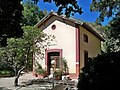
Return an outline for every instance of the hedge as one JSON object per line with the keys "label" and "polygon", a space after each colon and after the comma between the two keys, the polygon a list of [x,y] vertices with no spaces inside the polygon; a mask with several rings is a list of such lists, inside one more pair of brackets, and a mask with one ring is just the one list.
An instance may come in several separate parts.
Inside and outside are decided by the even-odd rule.
{"label": "hedge", "polygon": [[89,58],[88,60],[88,64],[84,67],[82,69],[83,72],[79,75],[78,84],[78,90],[107,90],[111,89],[116,90],[120,90],[120,84],[119,86],[120,78],[120,51],[118,52],[113,52],[105,54],[99,55],[97,57],[93,58]]}

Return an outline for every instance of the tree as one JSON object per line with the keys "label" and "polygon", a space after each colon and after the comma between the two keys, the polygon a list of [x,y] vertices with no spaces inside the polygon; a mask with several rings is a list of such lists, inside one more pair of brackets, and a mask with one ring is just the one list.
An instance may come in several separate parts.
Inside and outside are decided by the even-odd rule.
{"label": "tree", "polygon": [[[7,41],[7,37],[8,38],[14,37],[14,38],[22,36],[23,32],[22,28],[21,30],[21,25],[20,23],[22,19],[22,12],[23,8],[21,4],[21,1],[23,0],[6,1],[8,0],[1,0],[0,3],[0,19],[1,17],[0,22],[1,27],[0,31],[1,29],[0,33],[1,31],[0,36],[0,45],[2,46],[6,46]],[[63,14],[63,13],[65,9],[65,14],[68,18],[71,14],[74,15],[74,13],[78,13],[77,12],[81,14],[82,12],[82,8],[78,6],[77,1],[78,0],[53,0],[53,1],[56,5],[58,8],[58,14]],[[52,0],[44,0],[44,2],[50,2],[51,4]],[[34,1],[36,3],[40,0],[31,0]]]}
{"label": "tree", "polygon": [[[12,66],[16,74],[15,81],[14,80],[14,85],[17,86],[18,84],[18,80],[20,76],[21,72],[22,71],[26,68],[28,67],[32,67],[32,57],[34,53],[39,54],[41,54],[41,61],[44,57],[43,50],[44,52],[45,48],[50,44],[47,45],[46,43],[47,43],[54,38],[51,37],[53,36],[48,36],[40,30],[34,27],[28,26],[27,26],[23,28],[24,32],[22,37],[20,38],[16,38],[18,39],[12,38],[8,39],[8,43],[7,47],[1,47],[4,51],[4,52],[9,60],[10,61],[12,61]],[[2,52],[1,50],[0,53]],[[5,58],[4,56],[3,58]]]}
{"label": "tree", "polygon": [[[114,21],[113,20],[111,21],[110,22],[106,27],[105,25],[104,32],[104,36],[105,40],[106,41],[102,42],[102,51],[103,49],[104,53],[115,52],[120,50],[120,43],[119,45],[120,41],[119,34],[119,28],[117,31],[117,29],[119,25],[119,23],[117,27],[116,25],[118,24],[115,25],[116,27],[117,28],[113,27],[115,28],[111,27],[110,23]],[[113,23],[112,24],[116,24],[114,23]]]}
{"label": "tree", "polygon": [[[83,12],[82,13],[82,8],[78,6],[77,1],[78,0],[44,0],[44,2],[50,2],[48,3],[54,2],[57,7],[58,7],[58,14],[60,15],[64,13],[66,16],[66,17],[70,17],[71,13],[73,15],[76,13],[82,14]],[[40,0],[31,0],[34,1],[36,3]]]}
{"label": "tree", "polygon": [[97,0],[93,0],[92,4],[91,5],[91,11],[96,11],[100,12],[100,15],[96,21],[96,22],[100,24],[102,22],[103,22],[105,17],[111,18],[109,17],[113,18],[112,19],[108,24],[106,27],[106,29],[108,29],[106,33],[107,37],[106,37],[107,39],[106,44],[107,48],[106,48],[107,50],[105,51],[109,52],[116,51],[120,50],[120,28],[119,30],[120,26],[119,24],[120,22],[120,1],[118,0],[99,0],[101,1]]}
{"label": "tree", "polygon": [[116,15],[117,16],[112,19],[114,20],[111,20],[107,27],[108,27],[108,29],[109,33],[108,38],[110,41],[111,43],[112,41],[110,51],[116,51],[120,50],[120,23],[119,25],[120,21],[120,12]]}
{"label": "tree", "polygon": [[118,0],[92,0],[92,3],[90,7],[91,11],[96,11],[100,13],[99,18],[98,16],[97,22],[99,23],[103,22],[105,17],[111,18],[109,17],[115,17],[120,11],[120,3],[119,5],[120,1]]}
{"label": "tree", "polygon": [[43,18],[47,13],[47,12],[45,9],[44,11],[40,10],[40,9],[36,4],[35,5],[32,1],[28,0],[24,3],[22,3],[24,9],[22,13],[23,13],[23,17],[22,24],[26,26],[28,25],[33,26]]}
{"label": "tree", "polygon": [[14,0],[10,1],[6,0],[0,0],[0,45],[2,46],[6,46],[7,41],[7,37],[8,38],[14,37],[13,38],[22,36],[23,34],[23,30],[21,28],[21,23],[20,25],[22,18],[22,12],[23,8],[21,4],[20,3],[21,0]]}
{"label": "tree", "polygon": [[78,90],[106,90],[113,89],[115,90],[120,89],[118,82],[120,81],[120,76],[119,78],[120,74],[120,51],[118,52],[113,52],[100,55],[94,58],[89,58],[89,60],[86,66],[82,68],[82,72],[83,71],[80,75],[78,81],[79,79],[78,86]]}
{"label": "tree", "polygon": [[6,48],[2,47],[4,48],[0,48],[0,71],[4,71],[4,70],[8,71],[9,70],[14,71],[12,67],[12,62],[8,57],[6,52]]}

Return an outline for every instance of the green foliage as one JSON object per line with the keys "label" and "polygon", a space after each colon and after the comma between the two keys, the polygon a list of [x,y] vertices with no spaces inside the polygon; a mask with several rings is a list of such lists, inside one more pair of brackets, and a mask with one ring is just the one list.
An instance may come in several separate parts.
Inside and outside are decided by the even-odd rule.
{"label": "green foliage", "polygon": [[117,40],[118,38],[120,44],[120,12],[116,15],[117,16],[112,19],[114,20],[111,20],[108,26],[108,27],[110,31],[110,36]]}
{"label": "green foliage", "polygon": [[20,25],[22,18],[22,12],[23,8],[21,4],[20,5],[21,0],[14,0],[10,1],[6,0],[0,0],[0,45],[2,46],[6,46],[7,40],[7,38],[15,37],[19,37],[22,36],[23,32],[23,30],[21,28],[21,23]]}
{"label": "green foliage", "polygon": [[36,70],[37,74],[43,74],[43,75],[47,73],[48,72],[44,69],[38,69]]}
{"label": "green foliage", "polygon": [[120,28],[119,30],[120,26],[119,24],[120,22],[120,15],[116,15],[118,16],[114,17],[104,29],[105,35],[104,34],[105,42],[102,44],[105,46],[103,46],[105,53],[109,52],[113,52],[118,51],[120,50]]}
{"label": "green foliage", "polygon": [[79,79],[78,86],[78,90],[107,90],[111,89],[115,90],[120,89],[118,81],[119,83],[120,79],[120,76],[119,78],[120,74],[120,51],[118,52],[114,52],[101,55],[97,56],[99,57],[89,59],[88,64],[84,67],[82,69],[83,72],[80,74]]}
{"label": "green foliage", "polygon": [[120,24],[119,26],[120,20],[120,0],[93,0],[92,4],[91,5],[91,11],[96,11],[100,13],[100,15],[96,21],[99,25],[100,24],[104,21],[105,16],[106,17],[110,18],[111,16],[112,19],[107,26],[105,30],[106,34],[106,41],[104,45],[106,49],[106,52],[119,51],[120,49]]}
{"label": "green foliage", "polygon": [[[32,68],[32,59],[33,53],[41,53],[41,59],[42,59],[44,55],[42,54],[42,50],[46,47],[41,43],[45,42],[47,41],[46,37],[47,38],[46,34],[45,34],[40,30],[34,27],[28,26],[24,27],[23,26],[24,33],[22,37],[20,38],[16,38],[18,39],[12,38],[8,39],[7,47],[1,47],[0,50],[1,48],[0,53],[1,57],[0,58],[1,58],[1,62],[6,62],[1,64],[3,64],[2,66],[6,65],[7,64],[11,65],[8,67],[11,67],[18,71],[18,70],[24,66],[27,66]],[[37,47],[36,43],[38,43],[38,41],[40,45],[41,46]],[[11,64],[8,63],[10,62]],[[46,41],[44,40],[46,39]]]}
{"label": "green foliage", "polygon": [[29,0],[25,1],[27,2],[22,3],[24,9],[22,13],[23,13],[23,17],[22,24],[26,26],[28,25],[33,26],[43,18],[47,13],[47,12],[45,9],[44,11],[40,10],[40,8],[35,4],[31,1]]}
{"label": "green foliage", "polygon": [[69,68],[68,67],[67,60],[64,58],[59,59],[62,61],[62,74],[65,75],[69,73]]}
{"label": "green foliage", "polygon": [[12,66],[12,61],[9,60],[7,54],[4,52],[6,51],[5,48],[0,48],[0,70],[5,70],[3,69],[7,70],[12,69],[11,64]]}
{"label": "green foliage", "polygon": [[[55,4],[58,8],[58,14],[60,15],[64,13],[66,16],[66,17],[70,17],[71,13],[73,15],[76,13],[82,14],[83,12],[82,13],[82,8],[78,6],[77,1],[78,0],[44,0],[44,2],[50,2],[48,3],[54,2]],[[33,0],[31,1],[35,1],[36,4],[39,0]]]}
{"label": "green foliage", "polygon": [[56,70],[55,70],[54,74],[55,78],[57,76],[62,76],[62,70],[58,69]]}
{"label": "green foliage", "polygon": [[39,53],[40,57],[38,57],[42,60],[44,57],[43,51],[45,51],[46,47],[51,44],[47,44],[49,45],[45,44],[47,43],[54,38],[51,38],[52,35],[48,36],[40,30],[37,28],[30,26],[26,26],[24,27],[23,28],[24,32],[22,37],[20,38],[16,38],[18,39],[12,38],[8,39],[8,45],[5,47],[1,47],[0,49],[4,50],[2,51],[0,51],[1,58],[4,60],[4,59],[11,61],[12,61],[11,67],[13,68],[15,72],[15,77],[16,75],[14,83],[15,86],[19,85],[18,84],[18,78],[20,77],[21,71],[25,70],[24,69],[28,70],[28,69],[32,68],[32,64],[33,54],[37,54],[38,55]]}
{"label": "green foliage", "polygon": [[[6,46],[7,44],[7,38],[10,38],[21,37],[23,33],[23,30],[21,28],[22,12],[23,8],[21,4],[21,1],[23,0],[6,1],[8,0],[1,0],[0,3],[0,18],[1,16],[0,23],[1,26],[0,33],[1,31],[0,36],[0,46]],[[65,15],[68,17],[70,17],[71,13],[73,15],[78,12],[80,14],[82,14],[82,8],[78,6],[77,1],[78,0],[53,0],[53,1],[56,5],[58,8],[58,14],[63,14],[65,11]],[[39,13],[39,9],[31,3],[31,7],[30,10],[28,10],[24,8],[25,11],[23,13],[24,15],[23,20],[24,18],[23,23],[25,25],[32,25],[37,22],[36,21],[42,17],[43,17],[43,13],[40,11]],[[50,2],[50,4],[52,0],[44,0],[44,2]],[[31,0],[34,1],[36,3],[40,0]],[[26,6],[28,5],[27,3]],[[37,16],[36,14],[37,12]]]}
{"label": "green foliage", "polygon": [[120,50],[120,13],[116,15],[117,16],[112,19],[114,20],[111,20],[108,26],[107,25],[109,33],[108,38],[109,39],[111,43],[110,48],[111,46],[110,51],[116,51]]}
{"label": "green foliage", "polygon": [[5,47],[1,47],[0,50],[0,59],[1,64],[0,66],[2,69],[3,71],[6,68],[11,68],[15,70],[16,74],[17,74],[18,71],[25,66],[28,68],[26,69],[28,69],[32,68],[32,64],[33,54],[41,55],[38,57],[42,60],[44,57],[43,51],[44,52],[46,48],[47,47],[51,44],[49,42],[53,40],[54,38],[54,36],[50,35],[49,36],[42,32],[42,30],[40,30],[37,28],[30,26],[24,26],[26,27],[22,27],[24,31],[23,36],[20,38],[16,38],[18,39],[12,38],[8,39],[7,44],[9,44]]}
{"label": "green foliage", "polygon": [[14,76],[14,71],[10,70],[3,70],[1,71],[0,72],[0,76],[5,76],[3,75],[8,76]]}
{"label": "green foliage", "polygon": [[100,15],[98,19],[97,18],[97,23],[100,23],[104,21],[104,17],[109,17],[107,18],[114,16],[116,16],[120,11],[120,0],[92,0],[92,3],[90,9],[91,7],[91,11],[95,11],[100,12]]}
{"label": "green foliage", "polygon": [[58,14],[63,14],[64,11],[63,11],[65,8],[65,13],[66,17],[70,17],[71,13],[73,16],[75,12],[76,14],[78,12],[80,14],[84,13],[82,12],[82,8],[78,6],[77,1],[75,0],[63,0],[61,1],[57,0],[53,0],[54,3],[55,1],[56,6],[59,7],[58,12]]}

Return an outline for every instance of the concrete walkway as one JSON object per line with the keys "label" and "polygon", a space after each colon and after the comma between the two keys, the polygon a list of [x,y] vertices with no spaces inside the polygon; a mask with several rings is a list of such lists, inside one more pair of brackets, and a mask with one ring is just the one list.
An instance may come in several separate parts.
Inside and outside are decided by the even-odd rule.
{"label": "concrete walkway", "polygon": [[[5,78],[0,78],[0,90],[32,90],[36,90],[34,89],[28,89],[24,87],[23,89],[22,88],[20,89],[20,87],[14,87],[14,81],[15,77],[7,77]],[[23,85],[22,81],[23,82],[26,82],[33,79],[38,79],[38,77],[34,77],[31,72],[27,73],[26,73],[21,76],[20,77],[18,83],[19,85]]]}
{"label": "concrete walkway", "polygon": [[[14,81],[15,77],[1,78],[0,79],[0,90],[52,90],[51,87],[52,89],[52,84],[48,83],[34,84],[30,85],[26,85],[23,83],[21,82],[27,82],[31,80],[39,80],[39,78],[38,77],[34,77],[32,74],[32,72],[28,72],[30,73],[26,73],[21,76],[20,77],[18,82],[20,83],[17,83],[21,86],[15,87],[14,85]],[[78,90],[76,88],[74,89],[68,89],[71,90]],[[69,88],[71,86],[70,84]]]}
{"label": "concrete walkway", "polygon": [[67,87],[67,85],[66,85],[58,84],[60,85],[56,85],[53,89],[54,90],[68,90]]}

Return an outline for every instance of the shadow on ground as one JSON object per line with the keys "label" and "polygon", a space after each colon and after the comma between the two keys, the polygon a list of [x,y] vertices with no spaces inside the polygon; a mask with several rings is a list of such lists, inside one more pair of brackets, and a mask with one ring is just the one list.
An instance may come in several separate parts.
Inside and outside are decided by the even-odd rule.
{"label": "shadow on ground", "polygon": [[11,90],[13,89],[8,89],[5,87],[0,87],[0,90]]}

